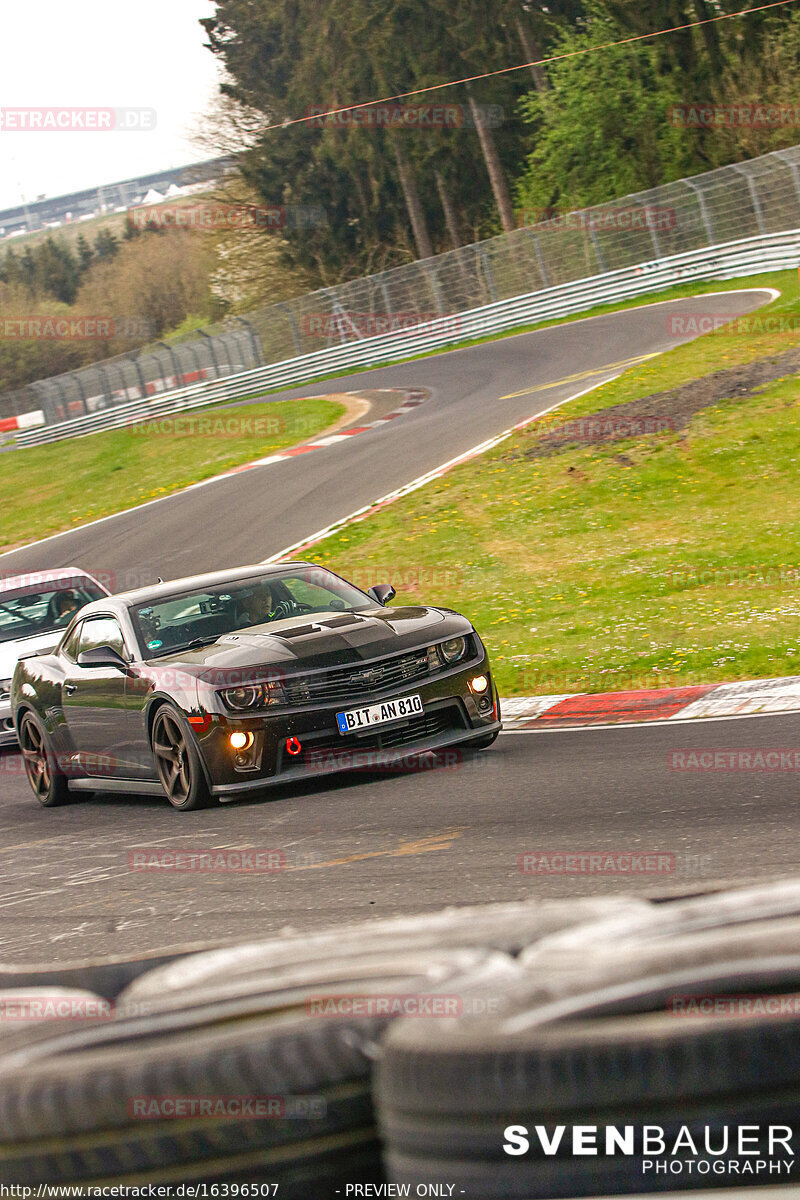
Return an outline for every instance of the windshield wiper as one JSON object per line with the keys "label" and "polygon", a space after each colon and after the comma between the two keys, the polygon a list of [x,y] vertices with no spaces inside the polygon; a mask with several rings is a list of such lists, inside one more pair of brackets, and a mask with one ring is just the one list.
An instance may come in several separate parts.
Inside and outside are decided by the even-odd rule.
{"label": "windshield wiper", "polygon": [[203,647],[214,644],[223,635],[214,635],[203,638],[199,637],[193,639],[187,643],[169,649],[170,656],[185,650],[189,650]]}

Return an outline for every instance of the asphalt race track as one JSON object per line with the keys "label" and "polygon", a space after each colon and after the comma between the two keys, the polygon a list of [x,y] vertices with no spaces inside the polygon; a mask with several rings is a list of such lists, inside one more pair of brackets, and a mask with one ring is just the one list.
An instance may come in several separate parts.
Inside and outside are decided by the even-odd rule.
{"label": "asphalt race track", "polygon": [[[264,797],[186,815],[155,798],[100,796],[52,810],[41,810],[28,790],[17,754],[4,753],[0,794],[0,962],[68,962],[96,954],[129,954],[205,941],[248,940],[291,926],[301,930],[372,917],[425,912],[453,904],[636,891],[657,894],[692,893],[711,884],[795,874],[800,866],[800,780],[791,773],[674,772],[667,755],[675,749],[797,746],[798,715],[585,730],[504,734],[489,752],[468,754],[460,765],[404,775],[349,774],[269,792]],[[281,852],[286,868],[272,873],[141,871],[132,869],[133,853],[146,849],[196,851],[225,848]],[[661,854],[660,874],[528,876],[519,870],[521,855],[562,852]]]}
{"label": "asphalt race track", "polygon": [[738,291],[649,306],[508,338],[449,353],[276,394],[274,399],[376,388],[426,387],[433,397],[404,416],[337,445],[225,479],[206,488],[176,495],[154,505],[46,541],[32,548],[0,556],[0,571],[7,574],[71,565],[141,584],[261,561],[459,455],[518,422],[619,373],[619,362],[669,349],[688,339],[668,332],[668,319],[682,313],[747,313],[769,300],[768,292]]}
{"label": "asphalt race track", "polygon": [[[690,893],[710,885],[793,874],[800,858],[800,781],[792,772],[682,772],[671,769],[668,754],[681,748],[792,748],[800,714],[730,720],[504,734],[492,749],[437,768],[381,775],[353,773],[284,789],[198,813],[179,814],[157,799],[101,795],[44,811],[33,800],[16,753],[0,751],[0,962],[55,962],[265,936],[288,926],[303,930],[366,917],[425,912],[450,904],[616,892]],[[724,297],[697,298],[574,323],[335,382],[336,390],[413,386],[431,389],[433,398],[404,416],[339,445],[252,471],[0,558],[3,574],[73,564],[92,570],[179,575],[263,559],[523,419],[618,372],[617,362],[675,346],[665,316],[677,312],[747,312],[765,300],[764,294],[737,292]],[[280,871],[136,871],[134,852],[152,848],[193,852],[224,849],[279,853]],[[521,855],[566,852],[661,855],[657,873],[526,874]],[[323,383],[287,395],[325,393],[332,385]]]}

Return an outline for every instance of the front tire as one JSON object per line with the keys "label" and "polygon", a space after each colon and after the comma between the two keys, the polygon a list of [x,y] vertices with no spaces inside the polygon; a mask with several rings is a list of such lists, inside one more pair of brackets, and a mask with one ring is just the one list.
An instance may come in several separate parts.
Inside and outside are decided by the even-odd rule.
{"label": "front tire", "polygon": [[185,730],[183,722],[176,709],[170,705],[165,705],[158,710],[153,723],[151,741],[158,777],[168,800],[173,807],[184,812],[207,807],[211,802],[211,796],[197,749],[192,738]]}
{"label": "front tire", "polygon": [[66,778],[60,773],[56,756],[53,754],[49,739],[43,725],[33,713],[27,711],[22,718],[19,729],[19,742],[28,781],[40,805],[45,808],[54,807],[64,804],[69,799],[69,791]]}

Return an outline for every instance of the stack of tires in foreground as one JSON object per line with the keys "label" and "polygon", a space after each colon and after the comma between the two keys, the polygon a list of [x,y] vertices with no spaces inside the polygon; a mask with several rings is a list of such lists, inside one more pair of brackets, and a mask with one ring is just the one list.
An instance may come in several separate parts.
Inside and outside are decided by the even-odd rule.
{"label": "stack of tires in foreground", "polygon": [[[583,1156],[572,1153],[572,1130],[582,1126],[663,1127],[668,1143],[672,1132],[730,1129],[734,1136],[726,1161],[737,1159],[736,1126],[800,1125],[800,1024],[792,1003],[779,1015],[697,1014],[696,998],[800,992],[800,883],[792,882],[657,904],[633,899],[556,901],[464,909],[185,955],[153,963],[88,965],[65,971],[0,969],[0,1006],[41,992],[84,1000],[93,991],[113,1015],[78,1021],[0,1022],[0,1184],[68,1183],[89,1186],[207,1183],[279,1185],[280,1197],[344,1198],[346,1185],[381,1184],[453,1186],[441,1194],[473,1200],[591,1195],[791,1181],[791,1177],[644,1173],[639,1140],[634,1154]],[[528,1153],[509,1156],[503,1148],[511,1124],[530,1131]],[[545,1153],[535,1127],[563,1131],[556,1153]]]}

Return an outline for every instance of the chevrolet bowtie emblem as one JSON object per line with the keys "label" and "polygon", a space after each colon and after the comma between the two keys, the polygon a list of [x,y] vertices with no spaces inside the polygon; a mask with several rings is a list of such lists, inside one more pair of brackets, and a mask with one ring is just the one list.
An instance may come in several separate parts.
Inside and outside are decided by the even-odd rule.
{"label": "chevrolet bowtie emblem", "polygon": [[384,672],[382,668],[375,668],[360,672],[350,677],[350,683],[358,683],[373,684],[380,682],[384,676]]}

